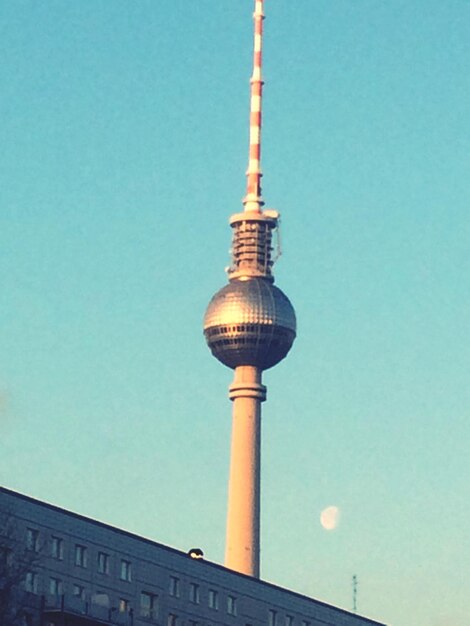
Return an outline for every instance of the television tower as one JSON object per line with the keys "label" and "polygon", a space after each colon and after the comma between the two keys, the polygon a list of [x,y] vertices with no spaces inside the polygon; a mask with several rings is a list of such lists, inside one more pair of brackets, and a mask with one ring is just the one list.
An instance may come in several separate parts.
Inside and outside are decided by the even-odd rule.
{"label": "television tower", "polygon": [[233,228],[232,261],[228,271],[229,283],[214,295],[209,304],[204,317],[204,335],[213,355],[225,365],[235,370],[233,382],[229,389],[229,397],[233,404],[233,412],[225,564],[229,568],[258,578],[260,566],[260,460],[261,404],[266,398],[266,388],[262,383],[262,372],[280,362],[288,354],[296,335],[296,319],[294,310],[288,298],[273,283],[272,234],[278,228],[279,213],[265,209],[261,191],[261,171],[262,75],[263,0],[255,0],[254,23],[254,62],[251,86],[249,160],[247,174],[247,192],[243,201],[244,211],[231,216],[229,225]]}

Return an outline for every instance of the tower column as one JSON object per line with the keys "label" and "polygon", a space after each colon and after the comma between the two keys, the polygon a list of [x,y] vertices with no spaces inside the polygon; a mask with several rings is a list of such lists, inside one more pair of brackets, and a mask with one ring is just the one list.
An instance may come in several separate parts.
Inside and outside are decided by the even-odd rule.
{"label": "tower column", "polygon": [[245,365],[236,367],[234,380],[229,389],[229,396],[233,403],[233,415],[231,449],[225,565],[229,568],[259,578],[260,562],[260,448],[261,426],[261,404],[266,398],[266,387],[261,384],[262,369],[254,366]]}
{"label": "tower column", "polygon": [[266,387],[261,383],[262,372],[276,365],[288,354],[296,335],[296,317],[292,304],[282,291],[274,285],[272,249],[272,234],[278,228],[279,214],[274,210],[264,211],[261,190],[261,137],[262,115],[262,46],[264,9],[264,0],[254,0],[254,57],[251,84],[249,163],[247,173],[247,192],[243,201],[244,211],[231,216],[230,224],[233,229],[232,262],[228,272],[230,282],[212,297],[204,317],[204,335],[212,354],[223,364],[235,370],[235,376],[228,395],[233,402],[233,416],[225,562],[227,568],[258,578],[260,571],[260,468],[261,404],[266,398]]}

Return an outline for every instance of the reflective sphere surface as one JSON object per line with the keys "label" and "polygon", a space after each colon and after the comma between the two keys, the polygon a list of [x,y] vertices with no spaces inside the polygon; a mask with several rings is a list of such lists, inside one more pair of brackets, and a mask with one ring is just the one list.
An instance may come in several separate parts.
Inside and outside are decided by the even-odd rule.
{"label": "reflective sphere surface", "polygon": [[217,292],[209,304],[204,319],[204,333],[208,344],[214,356],[229,367],[234,368],[240,365],[253,365],[265,370],[275,365],[286,356],[291,347],[296,335],[296,319],[294,310],[289,300],[280,289],[264,278],[252,278],[247,280],[234,280]]}

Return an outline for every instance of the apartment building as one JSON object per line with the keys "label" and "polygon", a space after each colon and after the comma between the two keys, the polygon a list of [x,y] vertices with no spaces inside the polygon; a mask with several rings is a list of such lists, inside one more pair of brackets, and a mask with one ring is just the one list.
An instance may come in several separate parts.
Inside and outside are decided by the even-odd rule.
{"label": "apartment building", "polygon": [[21,611],[19,626],[94,626],[103,625],[142,626],[380,626],[378,622],[348,612],[266,582],[233,571],[204,559],[197,550],[189,554],[4,488],[0,488],[0,557],[4,565],[0,572],[0,593],[6,586],[9,571],[14,571],[16,578],[9,600]]}

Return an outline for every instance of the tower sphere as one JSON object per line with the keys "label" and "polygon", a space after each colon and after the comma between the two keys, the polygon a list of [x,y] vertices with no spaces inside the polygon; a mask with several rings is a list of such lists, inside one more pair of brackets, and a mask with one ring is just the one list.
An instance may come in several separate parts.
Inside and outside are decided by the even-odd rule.
{"label": "tower sphere", "polygon": [[289,300],[281,290],[272,284],[270,280],[260,277],[233,280],[214,295],[207,308],[204,319],[204,333],[208,344],[214,356],[229,368],[246,365],[255,366],[263,370],[272,367],[282,360],[288,353],[296,336],[296,319],[293,307]]}

